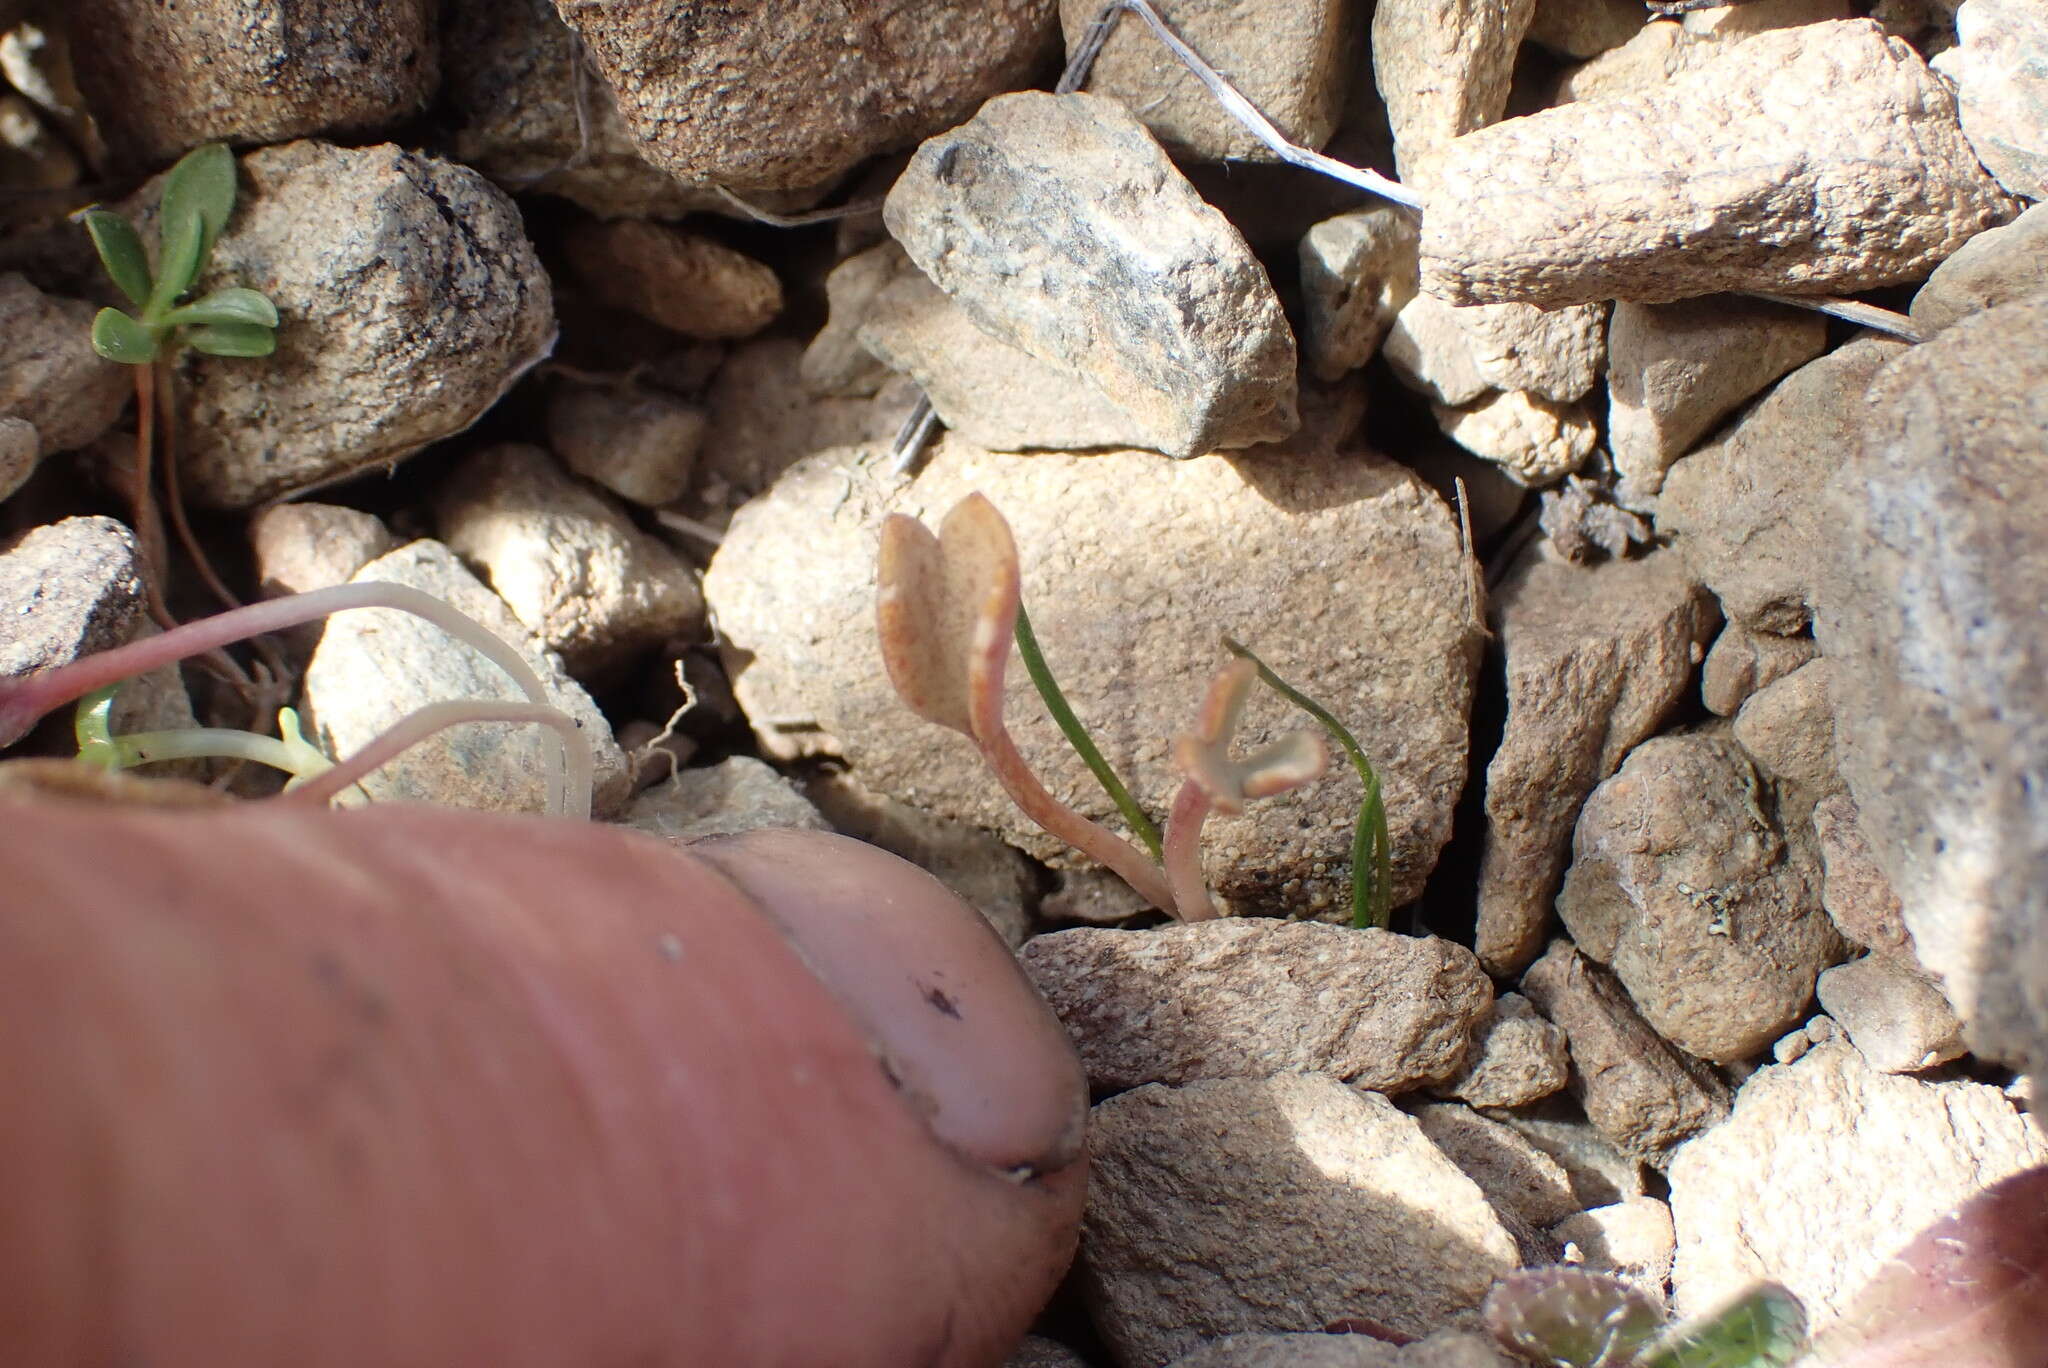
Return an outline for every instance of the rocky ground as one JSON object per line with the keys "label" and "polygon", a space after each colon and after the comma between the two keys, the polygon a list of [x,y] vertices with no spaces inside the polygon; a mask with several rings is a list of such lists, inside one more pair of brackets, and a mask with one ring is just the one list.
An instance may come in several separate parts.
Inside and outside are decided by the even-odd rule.
{"label": "rocky ground", "polygon": [[[99,200],[149,219],[155,172],[203,141],[237,147],[242,198],[200,285],[260,288],[283,315],[273,358],[183,357],[170,386],[177,475],[203,543],[247,596],[382,579],[431,590],[517,643],[598,744],[597,813],[675,838],[762,824],[832,826],[908,854],[985,910],[1076,1036],[1097,1093],[1092,1199],[1073,1291],[1017,1365],[1492,1365],[1473,1309],[1501,1273],[1561,1259],[1635,1279],[1688,1315],[1771,1278],[1825,1325],[1908,1236],[1999,1177],[2048,1160],[2027,1084],[2048,1053],[2048,206],[2048,11],[2036,0],[1757,0],[1662,17],[1620,0],[1164,0],[1166,20],[1293,140],[1399,177],[1416,212],[1277,161],[1127,14],[1076,94],[1051,89],[1100,7],[1090,0],[967,0],[767,7],[306,0],[298,28],[244,24],[236,4],[0,4],[0,674],[30,671],[153,632],[132,516],[133,376],[87,344],[94,310],[119,302],[69,211]],[[874,627],[878,530],[890,512],[936,518],[979,490],[1015,528],[1027,606],[1061,684],[1144,803],[1163,808],[1182,731],[1233,634],[1353,728],[1385,782],[1397,933],[1343,927],[1357,784],[1346,773],[1210,823],[1205,870],[1233,918],[1171,925],[1011,808],[967,739],[914,718],[890,689]],[[425,701],[505,692],[496,672],[433,630],[369,611],[280,643],[309,732],[343,755]],[[466,727],[368,779],[370,797],[535,810],[552,742],[512,727]],[[248,702],[196,666],[127,686],[115,730],[248,723]],[[1117,820],[1015,669],[1007,709],[1023,756],[1084,814]],[[159,586],[180,617],[212,610],[195,564],[173,558]],[[1295,725],[1266,699],[1246,716],[1248,747]],[[923,397],[943,428],[925,445],[894,440]],[[1420,1343],[1318,1333],[1355,1317]]]}

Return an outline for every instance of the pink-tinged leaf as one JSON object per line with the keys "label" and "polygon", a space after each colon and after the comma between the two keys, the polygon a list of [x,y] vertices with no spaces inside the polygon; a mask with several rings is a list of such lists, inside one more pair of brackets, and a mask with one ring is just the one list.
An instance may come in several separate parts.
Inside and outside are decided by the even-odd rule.
{"label": "pink-tinged leaf", "polygon": [[1239,657],[1222,668],[1212,679],[1194,731],[1176,737],[1173,752],[1177,764],[1187,778],[1201,787],[1216,811],[1238,812],[1246,801],[1277,795],[1321,776],[1327,764],[1327,753],[1319,737],[1309,732],[1292,732],[1240,762],[1228,755],[1250,686],[1257,677],[1255,663]]}
{"label": "pink-tinged leaf", "polygon": [[1815,1357],[1832,1368],[2048,1368],[2048,1166],[2038,1166],[2004,1178],[1919,1234],[1860,1293],[1847,1314],[1817,1340]]}
{"label": "pink-tinged leaf", "polygon": [[1009,527],[989,500],[971,493],[946,516],[936,537],[915,519],[893,513],[883,523],[880,548],[877,615],[882,654],[891,682],[906,705],[924,719],[973,736],[978,691],[983,712],[992,705],[1000,715],[1002,674],[1009,650],[1019,596],[1018,556]]}

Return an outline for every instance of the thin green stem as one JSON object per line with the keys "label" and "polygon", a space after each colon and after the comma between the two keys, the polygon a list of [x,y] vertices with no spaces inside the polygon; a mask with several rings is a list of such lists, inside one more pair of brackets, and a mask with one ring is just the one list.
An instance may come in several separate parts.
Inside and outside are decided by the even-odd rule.
{"label": "thin green stem", "polygon": [[1145,844],[1155,861],[1162,859],[1163,846],[1160,830],[1139,805],[1100,752],[1082,723],[1072,710],[1046,664],[1024,608],[1020,603],[1016,614],[1014,635],[1024,667],[1056,724],[1117,807],[1133,833]]}
{"label": "thin green stem", "polygon": [[1376,773],[1355,737],[1329,711],[1279,677],[1254,652],[1227,635],[1222,642],[1232,654],[1250,661],[1266,684],[1319,722],[1348,754],[1365,788],[1352,841],[1352,923],[1353,927],[1387,929],[1391,919],[1391,847],[1382,789]]}

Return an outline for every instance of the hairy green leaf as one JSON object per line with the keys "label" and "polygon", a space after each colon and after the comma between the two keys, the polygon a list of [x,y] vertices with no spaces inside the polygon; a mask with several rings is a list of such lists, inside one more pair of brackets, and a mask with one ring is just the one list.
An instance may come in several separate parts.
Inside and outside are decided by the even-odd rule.
{"label": "hairy green leaf", "polygon": [[241,287],[228,287],[211,292],[197,301],[173,310],[164,321],[175,326],[217,324],[244,324],[274,329],[279,323],[278,312],[270,300],[258,291]]}
{"label": "hairy green leaf", "polygon": [[1661,1341],[1641,1360],[1642,1368],[1784,1368],[1801,1355],[1806,1343],[1806,1319],[1803,1306],[1793,1294],[1777,1284],[1760,1284],[1712,1313],[1682,1325]]}
{"label": "hairy green leaf", "polygon": [[97,354],[109,360],[134,365],[148,364],[157,358],[158,338],[151,330],[119,310],[104,308],[96,315],[92,326],[91,343]]}
{"label": "hairy green leaf", "polygon": [[264,357],[272,354],[276,346],[275,332],[270,328],[251,323],[224,323],[194,327],[182,335],[194,349],[215,356],[246,358]]}
{"label": "hairy green leaf", "polygon": [[170,224],[176,215],[188,210],[198,215],[202,228],[198,261],[202,265],[231,214],[236,198],[236,165],[232,154],[224,144],[214,143],[195,148],[176,163],[165,177],[160,204],[160,220]]}
{"label": "hairy green leaf", "polygon": [[117,287],[137,306],[144,306],[152,293],[153,282],[145,248],[139,234],[125,218],[108,210],[95,208],[83,211],[79,216],[91,237],[103,266]]}
{"label": "hairy green leaf", "polygon": [[157,276],[144,311],[144,320],[159,324],[181,296],[189,290],[198,275],[204,242],[204,225],[197,211],[188,205],[164,212],[159,219],[161,233]]}

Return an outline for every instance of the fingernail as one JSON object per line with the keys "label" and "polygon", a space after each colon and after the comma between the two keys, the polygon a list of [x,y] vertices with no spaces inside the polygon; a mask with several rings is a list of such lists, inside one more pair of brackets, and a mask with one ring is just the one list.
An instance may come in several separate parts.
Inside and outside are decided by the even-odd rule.
{"label": "fingernail", "polygon": [[868,1033],[893,1081],[940,1141],[981,1163],[1021,1177],[1060,1171],[1081,1156],[1088,1107],[1085,1076],[1065,1031],[982,916],[922,869],[867,843],[822,832],[764,829],[694,842],[687,848],[737,884],[781,930],[800,957]]}

